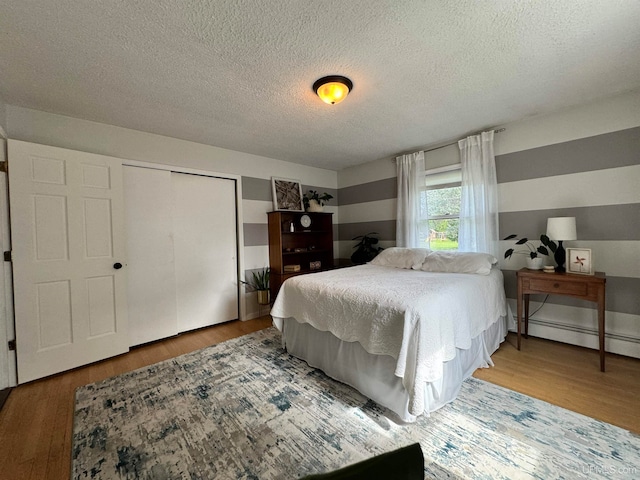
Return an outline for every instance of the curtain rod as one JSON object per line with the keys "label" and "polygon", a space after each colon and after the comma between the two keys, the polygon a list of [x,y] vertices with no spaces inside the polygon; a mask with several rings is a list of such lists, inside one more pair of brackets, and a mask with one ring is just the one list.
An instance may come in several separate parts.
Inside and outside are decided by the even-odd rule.
{"label": "curtain rod", "polygon": [[[424,153],[430,152],[450,146],[457,144],[459,140],[447,144],[432,148],[427,150],[423,150]],[[502,128],[498,129],[494,129],[493,131],[494,133],[498,133],[502,132],[506,130],[506,128]],[[393,157],[390,161],[394,162],[397,160]]]}
{"label": "curtain rod", "polygon": [[[432,148],[427,150],[423,150],[425,154],[426,153],[429,152],[443,148],[453,145],[457,144],[459,140],[444,145]],[[494,133],[498,133],[502,132],[506,130],[506,128],[502,128],[498,129],[494,129],[493,131]],[[465,136],[463,139],[466,138]]]}

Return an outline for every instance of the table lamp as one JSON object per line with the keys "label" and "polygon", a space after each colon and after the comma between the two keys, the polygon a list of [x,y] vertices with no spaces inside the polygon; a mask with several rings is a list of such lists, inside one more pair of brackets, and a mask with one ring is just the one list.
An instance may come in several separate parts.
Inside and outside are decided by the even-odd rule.
{"label": "table lamp", "polygon": [[559,272],[564,272],[565,270],[566,253],[562,243],[564,241],[577,240],[576,227],[576,221],[575,217],[555,217],[551,218],[548,218],[546,235],[552,240],[556,240],[559,244],[555,252],[554,257],[557,264],[556,271]]}

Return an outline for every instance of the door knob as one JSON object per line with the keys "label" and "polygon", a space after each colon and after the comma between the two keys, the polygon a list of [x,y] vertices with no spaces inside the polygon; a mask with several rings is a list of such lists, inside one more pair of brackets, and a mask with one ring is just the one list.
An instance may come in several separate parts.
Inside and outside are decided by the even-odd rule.
{"label": "door knob", "polygon": [[122,268],[123,265],[121,263],[117,262],[118,263],[114,263],[113,268],[117,270],[121,268]]}

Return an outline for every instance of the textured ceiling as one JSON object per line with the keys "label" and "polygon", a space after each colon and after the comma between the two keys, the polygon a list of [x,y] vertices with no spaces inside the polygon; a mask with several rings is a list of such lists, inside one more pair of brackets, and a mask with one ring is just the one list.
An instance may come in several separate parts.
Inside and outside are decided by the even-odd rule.
{"label": "textured ceiling", "polygon": [[[556,110],[640,87],[640,0],[439,1],[421,0],[328,0],[318,1],[294,0],[0,0],[0,96],[6,103],[184,139],[250,153],[334,170],[414,150],[535,114]],[[324,105],[310,89],[316,78],[332,74],[347,75],[354,83],[353,93],[338,106]]]}

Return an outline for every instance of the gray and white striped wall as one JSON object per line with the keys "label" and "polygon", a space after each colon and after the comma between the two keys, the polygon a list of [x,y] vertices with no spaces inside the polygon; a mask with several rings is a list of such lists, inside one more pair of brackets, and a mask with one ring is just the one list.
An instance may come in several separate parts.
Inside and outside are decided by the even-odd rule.
{"label": "gray and white striped wall", "polygon": [[[271,179],[246,176],[242,176],[242,196],[244,251],[245,278],[250,277],[253,271],[260,270],[269,265],[269,256],[268,233],[267,212],[273,211]],[[304,183],[306,179],[302,180],[302,191],[315,190],[321,193],[327,192],[334,197],[324,208],[324,211],[333,213],[334,231],[334,250],[337,251],[338,195],[335,179],[328,178],[322,185],[308,185]],[[258,315],[259,311],[255,297],[256,293],[247,293],[247,318],[252,318]],[[291,164],[291,170],[285,178],[301,179],[302,171],[297,177],[295,171],[299,166]],[[326,185],[332,181],[333,185]],[[262,314],[268,313],[264,310]]]}
{"label": "gray and white striped wall", "polygon": [[[556,216],[576,216],[578,240],[564,245],[591,248],[596,270],[607,273],[606,346],[608,351],[640,358],[640,90],[550,115],[534,117],[502,126],[507,129],[495,136],[496,165],[499,185],[500,238],[512,233],[537,238],[546,231],[546,218]],[[395,245],[395,211],[396,181],[395,164],[386,159],[339,171],[339,250],[341,258],[350,256],[353,236],[371,231],[378,231],[384,246]],[[529,329],[532,335],[593,348],[597,348],[597,316],[592,304],[558,296],[550,296],[547,302],[532,318]],[[460,162],[456,145],[427,153],[426,158],[427,167],[432,168]],[[515,271],[524,266],[524,257],[500,262],[505,275],[507,294],[515,309]],[[502,251],[510,247],[511,242],[502,242]],[[540,304],[532,301],[531,310],[535,311]]]}

